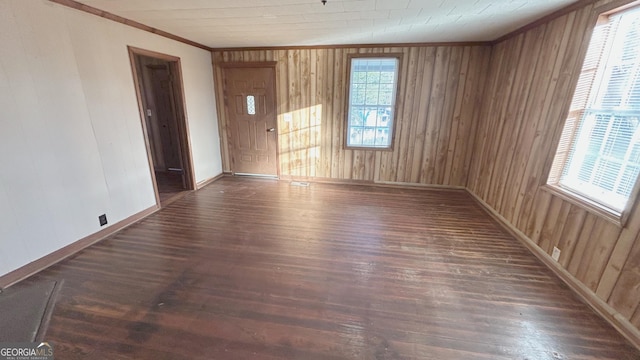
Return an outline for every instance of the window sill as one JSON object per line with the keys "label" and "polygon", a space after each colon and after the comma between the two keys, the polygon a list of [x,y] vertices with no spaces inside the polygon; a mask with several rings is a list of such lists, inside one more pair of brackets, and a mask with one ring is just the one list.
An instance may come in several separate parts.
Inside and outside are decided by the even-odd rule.
{"label": "window sill", "polygon": [[622,214],[614,210],[608,208],[585,197],[555,185],[545,184],[547,185],[542,186],[542,190],[547,192],[581,208],[620,227],[624,226]]}
{"label": "window sill", "polygon": [[381,147],[351,146],[344,146],[343,149],[346,150],[367,151],[383,151],[392,152],[394,148],[388,147]]}

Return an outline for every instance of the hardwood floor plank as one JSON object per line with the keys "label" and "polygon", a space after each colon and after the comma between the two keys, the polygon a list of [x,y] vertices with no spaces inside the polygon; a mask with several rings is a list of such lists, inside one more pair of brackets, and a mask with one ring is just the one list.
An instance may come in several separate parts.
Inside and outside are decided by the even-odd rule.
{"label": "hardwood floor plank", "polygon": [[312,183],[309,187],[292,186],[284,181],[226,177],[180,199],[138,223],[29,278],[24,283],[65,279],[45,339],[55,344],[56,357],[68,359],[448,359],[637,359],[640,353],[589,308],[526,249],[488,216],[464,190],[418,189]]}

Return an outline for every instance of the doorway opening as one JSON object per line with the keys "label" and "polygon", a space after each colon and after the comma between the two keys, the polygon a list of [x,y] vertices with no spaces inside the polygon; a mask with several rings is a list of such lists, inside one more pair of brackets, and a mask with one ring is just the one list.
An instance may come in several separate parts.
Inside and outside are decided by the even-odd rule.
{"label": "doorway opening", "polygon": [[156,201],[159,206],[165,206],[181,197],[186,191],[195,190],[192,161],[190,154],[190,148],[182,84],[180,58],[136,48],[129,47],[129,52],[138,101],[142,124],[156,197]]}

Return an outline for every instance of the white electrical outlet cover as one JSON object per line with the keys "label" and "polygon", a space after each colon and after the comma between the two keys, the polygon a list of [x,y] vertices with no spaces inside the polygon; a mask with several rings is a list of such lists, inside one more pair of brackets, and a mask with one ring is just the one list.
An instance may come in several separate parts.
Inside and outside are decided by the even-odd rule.
{"label": "white electrical outlet cover", "polygon": [[554,246],[552,254],[552,258],[557,261],[558,261],[559,257],[561,253],[561,250]]}

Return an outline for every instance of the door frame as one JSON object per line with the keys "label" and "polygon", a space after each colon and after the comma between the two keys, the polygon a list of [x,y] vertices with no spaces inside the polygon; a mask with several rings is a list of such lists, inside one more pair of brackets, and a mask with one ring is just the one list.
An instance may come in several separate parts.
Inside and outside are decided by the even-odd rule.
{"label": "door frame", "polygon": [[276,168],[276,178],[280,178],[281,173],[280,166],[279,126],[278,118],[280,114],[280,105],[278,101],[278,90],[277,61],[263,61],[259,62],[222,62],[217,64],[221,69],[221,83],[224,113],[225,131],[225,135],[227,138],[227,152],[229,155],[229,167],[232,175],[236,175],[232,165],[231,158],[233,149],[232,144],[233,140],[231,134],[229,120],[230,118],[228,110],[228,100],[226,88],[226,77],[225,70],[231,68],[241,69],[242,68],[272,68],[274,77],[274,96],[276,117],[275,122],[275,130]]}
{"label": "door frame", "polygon": [[144,106],[142,85],[140,82],[140,75],[138,69],[137,55],[145,56],[162,60],[168,62],[170,74],[174,77],[173,85],[173,89],[175,108],[175,115],[177,119],[177,125],[179,145],[179,150],[182,161],[186,187],[185,191],[195,190],[196,187],[192,154],[187,114],[182,73],[181,59],[178,57],[149,50],[138,48],[127,45],[134,84],[147,155],[157,206],[161,208],[160,198],[152,155],[151,146],[146,120],[146,112]]}

